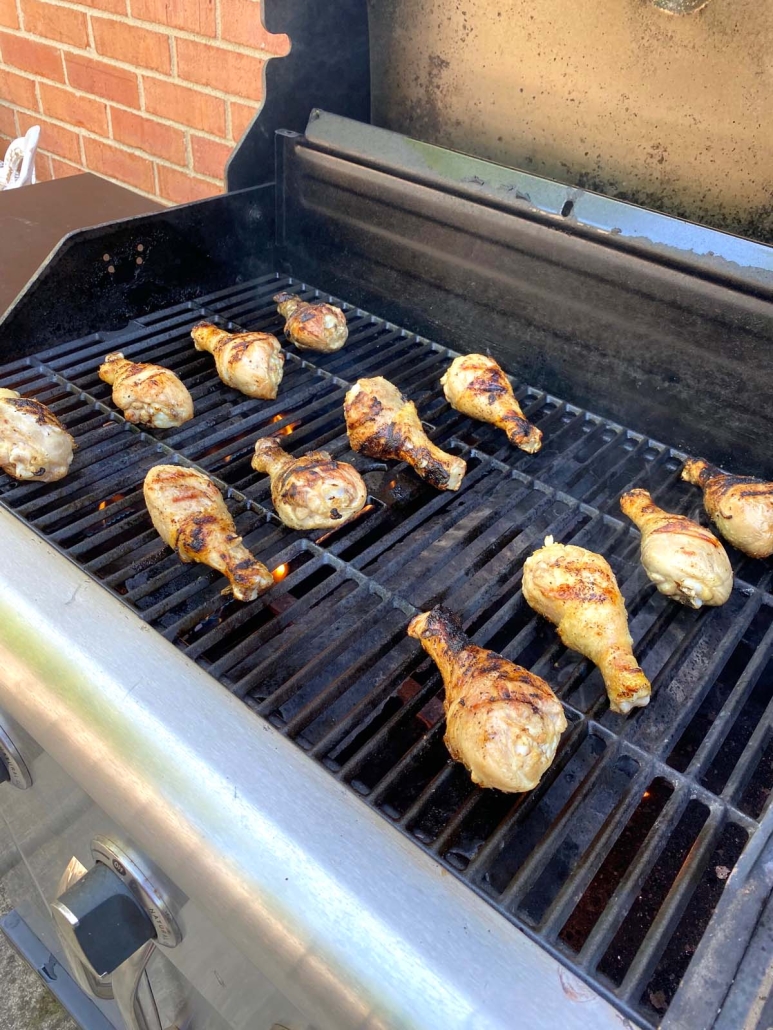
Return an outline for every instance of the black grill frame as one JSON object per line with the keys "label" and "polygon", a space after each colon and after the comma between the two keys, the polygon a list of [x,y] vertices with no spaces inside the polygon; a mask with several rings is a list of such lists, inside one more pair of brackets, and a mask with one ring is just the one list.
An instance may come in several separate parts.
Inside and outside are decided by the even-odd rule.
{"label": "black grill frame", "polygon": [[[289,348],[285,379],[276,402],[251,402],[218,383],[210,357],[195,353],[186,335],[202,317],[233,327],[281,332],[270,294],[287,287],[311,299],[320,291],[274,273],[139,320],[120,334],[96,334],[2,367],[0,382],[45,400],[75,430],[82,446],[71,476],[56,485],[0,483],[0,501],[107,587],[411,838],[634,1019],[655,1025],[674,989],[659,961],[697,891],[709,896],[703,915],[720,912],[726,877],[710,873],[715,852],[740,882],[769,838],[771,774],[758,789],[764,799],[750,815],[747,787],[771,760],[773,709],[754,693],[768,667],[773,640],[770,566],[733,554],[737,586],[727,607],[697,614],[659,596],[635,563],[639,536],[616,509],[621,491],[647,484],[661,503],[694,516],[700,511],[700,494],[677,479],[683,454],[533,388],[516,386],[525,410],[546,432],[542,454],[531,457],[510,447],[499,433],[450,411],[436,382],[454,352],[341,302],[351,326],[350,343],[337,355],[311,355]],[[415,611],[442,600],[459,609],[474,639],[528,665],[557,688],[571,723],[553,767],[536,790],[518,798],[473,788],[464,769],[444,757],[438,673],[403,629]],[[469,472],[458,494],[436,493],[399,465],[367,473],[373,510],[333,534],[299,534],[283,528],[269,508],[266,479],[244,469],[255,438],[269,427],[296,453],[321,445],[350,460],[341,407],[344,391],[362,374],[385,374],[415,399],[435,441],[466,456]],[[620,577],[642,666],[655,678],[651,707],[626,719],[609,713],[598,672],[560,646],[553,630],[527,609],[518,589],[522,561],[547,533],[603,550]],[[145,469],[162,460],[198,465],[225,491],[246,541],[271,568],[288,565],[288,574],[263,598],[247,606],[221,600],[219,576],[201,566],[183,566],[155,536],[138,494]],[[166,433],[141,431],[117,415],[95,370],[105,353],[116,349],[181,370],[198,404],[195,421]],[[610,949],[625,911],[634,911],[640,889],[653,876],[661,881],[662,903],[648,923],[621,982],[592,972]],[[652,789],[668,794],[611,894],[602,884],[604,863]],[[590,889],[610,897],[575,954],[559,933]],[[658,863],[680,832],[684,857],[676,869],[660,869]],[[508,850],[544,825],[509,876]],[[730,770],[717,767],[717,756],[729,739],[739,755]],[[723,683],[722,673],[734,661],[740,668],[734,681]],[[261,645],[258,669],[248,668],[258,639]],[[223,648],[222,623],[238,642]],[[100,551],[104,542],[127,534],[112,551]],[[724,929],[717,914],[706,938]],[[315,655],[314,633],[325,641]],[[364,694],[363,676],[376,683]]]}

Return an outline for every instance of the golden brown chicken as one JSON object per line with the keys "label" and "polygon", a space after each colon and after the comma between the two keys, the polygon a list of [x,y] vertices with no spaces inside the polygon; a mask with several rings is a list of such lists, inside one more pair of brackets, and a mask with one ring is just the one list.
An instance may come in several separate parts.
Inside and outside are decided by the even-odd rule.
{"label": "golden brown chicken", "polygon": [[351,464],[336,461],[324,450],[312,451],[297,459],[287,454],[274,439],[269,437],[256,441],[252,467],[259,472],[266,472],[270,475],[272,500],[278,515],[288,527],[299,530],[331,528],[342,525],[363,509],[367,498],[367,488],[361,476]]}
{"label": "golden brown chicken", "polygon": [[642,489],[634,489],[623,495],[620,502],[623,511],[641,531],[641,562],[648,576],[660,592],[683,604],[698,608],[703,605],[718,606],[726,602],[732,592],[733,574],[727,554],[721,543],[709,530],[690,519],[677,514],[670,514],[654,504],[649,493]]}
{"label": "golden brown chicken", "polygon": [[232,517],[217,486],[206,476],[194,469],[173,465],[159,465],[150,469],[144,481],[144,498],[155,529],[166,543],[177,551],[182,561],[206,564],[224,574],[232,585],[222,593],[232,592],[239,601],[252,601],[272,585],[273,579],[268,569],[251,555],[236,532]]}
{"label": "golden brown chicken", "polygon": [[682,479],[703,489],[705,510],[724,538],[747,555],[757,558],[766,558],[773,554],[773,483],[751,477],[731,475],[701,459],[691,459],[686,462],[681,474]]}
{"label": "golden brown chicken", "polygon": [[191,333],[196,350],[209,352],[214,356],[218,375],[224,383],[250,397],[260,399],[275,399],[282,379],[285,359],[278,340],[271,334],[256,332],[245,332],[232,334],[210,323],[202,322],[194,327]]}
{"label": "golden brown chicken", "polygon": [[544,545],[525,561],[522,586],[524,597],[532,608],[555,624],[564,645],[583,654],[598,666],[604,679],[612,710],[626,714],[633,708],[648,705],[652,687],[634,658],[624,602],[612,569],[601,555],[577,546],[554,543],[551,537],[547,537]]}
{"label": "golden brown chicken", "polygon": [[68,473],[73,457],[73,450],[76,445],[71,435],[51,411],[42,403],[31,398],[21,397],[18,392],[7,389],[0,389],[0,468],[16,479],[49,482],[60,480]]}
{"label": "golden brown chicken", "polygon": [[323,302],[309,303],[290,293],[280,293],[273,297],[279,312],[286,320],[284,331],[288,339],[301,349],[306,349],[322,352],[335,352],[343,347],[348,337],[348,329],[345,314],[339,307]]}
{"label": "golden brown chicken", "polygon": [[473,781],[481,786],[509,792],[521,792],[533,789],[553,760],[560,737],[567,725],[562,705],[545,681],[493,652],[470,643],[454,612],[439,606],[414,618],[408,626],[408,634],[418,640],[438,665],[445,685],[446,745],[453,759],[462,762],[470,772]]}
{"label": "golden brown chicken", "polygon": [[456,357],[440,380],[446,398],[453,408],[468,416],[494,425],[503,430],[511,443],[528,453],[538,452],[542,445],[542,432],[526,420],[505,373],[493,358],[480,354],[469,354]]}
{"label": "golden brown chicken", "polygon": [[100,379],[113,386],[112,399],[116,406],[122,410],[127,421],[164,429],[180,426],[193,417],[193,402],[190,394],[184,385],[172,371],[155,364],[133,362],[124,358],[121,352],[108,354],[98,371]]}
{"label": "golden brown chicken", "polygon": [[444,490],[457,490],[466,471],[466,462],[459,457],[446,453],[432,443],[424,431],[414,403],[408,401],[392,383],[382,377],[360,379],[347,393],[344,402],[344,410],[349,440],[353,449],[375,458],[402,460],[411,465],[418,474],[436,488]]}

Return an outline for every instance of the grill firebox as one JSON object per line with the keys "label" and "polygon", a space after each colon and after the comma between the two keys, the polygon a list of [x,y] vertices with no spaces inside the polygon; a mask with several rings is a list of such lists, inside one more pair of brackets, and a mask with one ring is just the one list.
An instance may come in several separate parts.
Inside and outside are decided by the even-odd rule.
{"label": "grill firebox", "polygon": [[[769,565],[733,554],[736,588],[725,607],[695,613],[659,596],[637,563],[639,535],[619,513],[618,496],[633,486],[645,486],[664,507],[700,517],[700,495],[678,479],[683,454],[528,386],[516,390],[528,418],[546,434],[542,452],[530,456],[509,446],[500,432],[458,414],[446,405],[438,381],[449,361],[449,350],[345,304],[351,338],[342,352],[311,357],[290,348],[278,400],[258,403],[229,390],[218,380],[211,357],[194,350],[188,333],[202,316],[229,327],[282,332],[271,295],[284,288],[312,299],[318,291],[287,277],[273,274],[140,319],[121,334],[96,334],[1,367],[0,384],[47,403],[74,434],[79,446],[69,477],[49,486],[0,481],[0,500],[379,812],[638,1022],[656,1025],[668,1008],[737,866],[749,865],[768,831],[760,828],[773,785],[773,631]],[[554,764],[537,789],[524,797],[479,790],[444,750],[440,677],[405,628],[411,615],[441,601],[458,610],[474,639],[547,678],[565,705],[569,726]],[[547,534],[605,553],[625,594],[637,656],[654,686],[651,704],[628,719],[609,712],[601,677],[589,663],[562,647],[553,628],[534,615],[519,591],[523,561]],[[197,465],[224,489],[247,546],[274,571],[275,585],[264,597],[246,606],[221,596],[222,578],[200,565],[184,565],[160,541],[145,510],[141,487],[147,468],[165,460]],[[436,443],[467,458],[468,472],[458,493],[437,493],[400,464],[378,469],[349,451],[342,414],[343,395],[358,377],[384,374],[414,400]],[[267,479],[248,465],[256,437],[275,433],[292,454],[321,446],[365,469],[369,505],[353,523],[331,532],[301,534],[283,527],[271,511]],[[116,413],[96,370],[105,353],[112,349],[174,369],[193,393],[194,420],[170,431],[139,431]]]}

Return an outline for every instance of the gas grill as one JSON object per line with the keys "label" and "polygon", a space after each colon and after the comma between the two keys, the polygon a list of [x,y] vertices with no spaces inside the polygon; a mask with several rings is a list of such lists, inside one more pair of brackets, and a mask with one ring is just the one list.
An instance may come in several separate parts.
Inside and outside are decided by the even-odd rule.
{"label": "gas grill", "polygon": [[[400,137],[317,109],[302,133],[273,108],[263,114],[232,160],[233,192],[197,204],[76,234],[63,243],[3,320],[1,384],[46,403],[79,442],[71,473],[53,485],[0,480],[3,534],[0,702],[8,735],[2,753],[30,791],[3,790],[0,810],[34,880],[16,863],[18,907],[3,929],[33,964],[38,941],[70,970],[36,964],[84,1026],[165,1027],[505,1027],[517,1018],[537,1027],[767,1027],[773,761],[773,593],[770,564],[733,553],[735,591],[721,608],[693,612],[657,594],[638,563],[639,535],[618,510],[622,492],[641,485],[665,508],[703,519],[700,494],[678,477],[688,451],[755,475],[773,473],[766,438],[773,255],[766,247]],[[535,790],[520,796],[477,788],[443,746],[442,685],[435,666],[405,631],[411,616],[440,602],[456,610],[473,639],[549,680],[564,705],[569,725],[552,766]],[[548,535],[601,552],[610,562],[625,597],[637,658],[654,685],[651,703],[627,718],[610,712],[600,674],[527,607],[520,588],[524,560]],[[123,869],[127,853],[167,900],[181,938],[90,986],[78,944],[57,938],[42,904],[62,893],[65,864],[106,862],[95,834]],[[161,461],[201,468],[221,487],[247,546],[274,572],[273,589],[247,605],[222,596],[223,578],[203,565],[183,565],[153,530],[141,494],[145,473]],[[383,374],[415,401],[432,440],[468,462],[458,493],[436,492],[404,465],[371,463],[350,451],[342,414],[343,395],[359,377]],[[272,434],[295,456],[320,447],[362,469],[370,497],[358,518],[334,531],[299,533],[283,527],[271,508],[268,480],[249,468],[255,439]],[[529,455],[447,406],[438,381],[456,352],[486,349],[504,364],[527,417],[545,433],[542,451]],[[124,421],[95,370],[110,350],[172,368],[192,391],[196,417],[171,431],[142,430]],[[189,330],[203,318],[230,329],[274,332],[288,349],[284,378],[276,401],[251,401],[220,383],[210,356],[194,351]],[[282,290],[334,302],[346,311],[350,341],[335,354],[304,353],[285,343],[272,295]],[[277,130],[274,178],[263,183],[267,126]]]}

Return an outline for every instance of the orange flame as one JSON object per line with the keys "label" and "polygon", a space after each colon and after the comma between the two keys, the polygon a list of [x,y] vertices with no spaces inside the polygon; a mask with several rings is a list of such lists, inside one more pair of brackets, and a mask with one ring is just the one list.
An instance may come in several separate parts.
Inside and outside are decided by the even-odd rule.
{"label": "orange flame", "polygon": [[289,564],[281,564],[275,569],[273,571],[272,575],[275,582],[279,582],[284,579],[287,575],[289,571]]}

